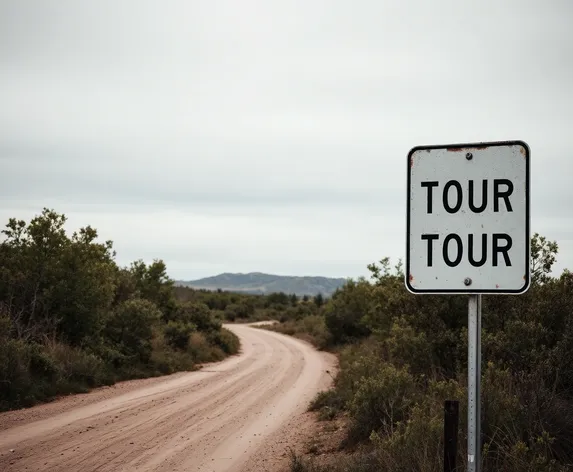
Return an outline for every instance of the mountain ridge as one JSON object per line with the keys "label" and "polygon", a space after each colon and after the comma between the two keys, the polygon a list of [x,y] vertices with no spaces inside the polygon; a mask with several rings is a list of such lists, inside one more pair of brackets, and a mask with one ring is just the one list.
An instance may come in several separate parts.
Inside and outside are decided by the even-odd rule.
{"label": "mountain ridge", "polygon": [[225,272],[217,275],[189,281],[177,280],[177,285],[199,289],[233,291],[246,293],[265,294],[276,292],[293,293],[299,296],[322,294],[326,296],[331,295],[338,288],[346,283],[347,278],[336,278],[321,276],[295,276],[271,274],[260,272],[236,273]]}

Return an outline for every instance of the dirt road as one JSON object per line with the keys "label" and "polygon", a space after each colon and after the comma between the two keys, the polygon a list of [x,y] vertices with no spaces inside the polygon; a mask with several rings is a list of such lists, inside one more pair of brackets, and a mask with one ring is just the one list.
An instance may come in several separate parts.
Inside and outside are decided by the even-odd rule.
{"label": "dirt road", "polygon": [[331,378],[326,371],[333,368],[333,356],[317,352],[307,344],[293,338],[243,325],[230,325],[230,329],[241,338],[242,353],[219,363],[210,364],[197,372],[175,374],[168,377],[127,382],[82,395],[76,395],[33,408],[0,414],[0,471],[99,471],[181,471],[273,471],[277,453],[284,454],[285,438],[296,436],[297,416],[301,415],[316,392],[329,386]]}

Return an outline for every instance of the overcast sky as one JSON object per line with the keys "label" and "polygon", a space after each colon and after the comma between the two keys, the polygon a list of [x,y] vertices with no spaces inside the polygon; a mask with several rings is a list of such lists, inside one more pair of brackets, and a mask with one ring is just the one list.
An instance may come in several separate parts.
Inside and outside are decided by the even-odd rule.
{"label": "overcast sky", "polygon": [[70,230],[91,223],[104,239],[113,239],[120,265],[138,259],[163,258],[172,278],[192,279],[224,272],[260,271],[283,274],[354,277],[367,274],[366,265],[385,256],[405,257],[406,155],[414,145],[524,139],[532,150],[532,229],[560,243],[559,268],[573,268],[573,4],[570,0],[382,1],[294,0],[146,1],[56,1],[0,0],[0,219],[3,225],[12,216],[28,220],[46,206],[68,215]]}

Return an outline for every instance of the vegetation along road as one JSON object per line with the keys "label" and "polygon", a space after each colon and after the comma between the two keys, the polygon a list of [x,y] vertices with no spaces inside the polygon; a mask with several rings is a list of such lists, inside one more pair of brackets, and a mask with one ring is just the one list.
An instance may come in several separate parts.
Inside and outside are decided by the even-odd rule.
{"label": "vegetation along road", "polygon": [[281,438],[292,435],[287,429],[297,429],[296,414],[304,412],[314,395],[329,385],[330,376],[326,371],[332,368],[333,356],[318,352],[304,342],[272,332],[245,325],[228,325],[241,341],[241,353],[218,363],[209,364],[199,371],[175,374],[167,377],[125,382],[84,395],[71,396],[52,403],[0,414],[0,471],[42,470],[47,471],[188,471],[224,471],[263,470],[281,455]]}

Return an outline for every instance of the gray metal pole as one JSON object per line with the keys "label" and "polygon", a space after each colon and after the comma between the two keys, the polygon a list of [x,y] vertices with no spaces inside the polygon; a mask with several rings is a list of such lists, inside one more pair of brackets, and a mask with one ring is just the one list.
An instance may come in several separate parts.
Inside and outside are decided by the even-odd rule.
{"label": "gray metal pole", "polygon": [[470,295],[468,309],[468,468],[468,472],[480,472],[481,468],[481,399],[480,395],[481,383],[481,295]]}

